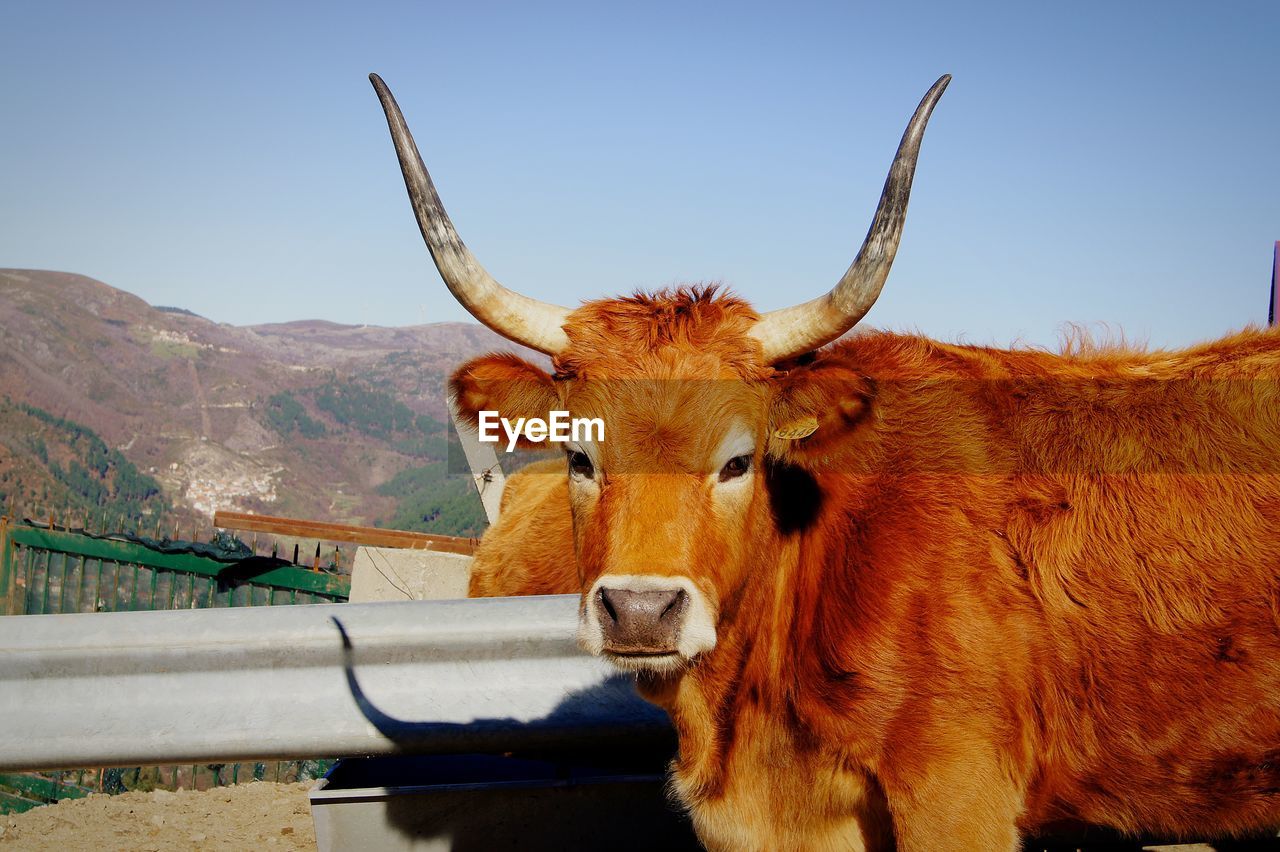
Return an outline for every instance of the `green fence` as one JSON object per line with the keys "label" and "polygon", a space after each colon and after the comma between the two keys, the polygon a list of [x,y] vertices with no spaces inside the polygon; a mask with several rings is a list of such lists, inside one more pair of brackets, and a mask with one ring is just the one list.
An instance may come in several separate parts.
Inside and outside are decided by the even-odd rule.
{"label": "green fence", "polygon": [[118,768],[109,768],[0,773],[0,814],[24,812],[33,808],[67,799],[82,798],[93,793],[115,793],[164,789],[208,790],[217,787],[253,781],[296,782],[320,778],[333,766],[334,759],[283,761]]}
{"label": "green fence", "polygon": [[[237,561],[225,561],[187,552],[168,552],[139,543],[0,520],[0,614],[22,615],[301,604],[343,602],[348,599],[350,579],[257,557]],[[293,781],[321,777],[333,761],[309,760],[130,768],[80,769],[0,774],[0,814],[18,812],[60,799],[81,797],[89,793],[166,788],[204,789],[252,780]]]}
{"label": "green fence", "polygon": [[34,773],[0,773],[0,814],[22,812],[43,804],[69,798],[81,798],[94,791],[81,783],[87,771],[48,774]]}
{"label": "green fence", "polygon": [[0,525],[0,614],[89,613],[93,612],[345,602],[349,592],[349,579],[256,557],[238,562],[227,562],[191,553],[161,551],[141,544],[52,529],[7,523]]}

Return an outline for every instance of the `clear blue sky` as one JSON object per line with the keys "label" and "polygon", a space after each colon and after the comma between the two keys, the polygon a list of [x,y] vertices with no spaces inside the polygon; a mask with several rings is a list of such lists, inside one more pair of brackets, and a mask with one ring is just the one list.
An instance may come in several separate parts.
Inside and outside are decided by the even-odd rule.
{"label": "clear blue sky", "polygon": [[1152,345],[1181,345],[1264,321],[1273,242],[1280,237],[1280,3],[1013,3],[970,9],[963,3],[500,3],[38,2],[3,0],[0,17],[0,264],[85,273],[148,299],[237,324],[305,318],[393,325],[464,318],[442,287],[416,231],[368,73],[377,70],[394,90],[463,237],[498,279],[535,297],[562,303],[681,282],[721,280],[765,310],[810,297],[830,287],[847,266],[865,231],[896,142],[919,97],[941,72],[955,75],[928,131],[900,258],[869,324],[976,342],[1054,344],[1063,322],[1104,322]]}

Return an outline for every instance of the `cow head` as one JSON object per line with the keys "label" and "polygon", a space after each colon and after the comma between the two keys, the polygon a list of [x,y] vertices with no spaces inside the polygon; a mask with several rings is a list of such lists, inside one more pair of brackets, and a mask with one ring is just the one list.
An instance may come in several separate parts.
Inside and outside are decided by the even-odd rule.
{"label": "cow head", "polygon": [[588,302],[573,311],[526,298],[496,282],[463,245],[443,207],[392,95],[375,74],[371,79],[383,104],[420,229],[447,287],[478,320],[506,337],[552,356],[553,373],[511,355],[487,355],[464,364],[451,379],[456,408],[474,423],[480,410],[497,410],[507,417],[546,417],[553,409],[604,422],[604,440],[564,444],[582,592],[579,638],[583,647],[630,669],[658,674],[678,671],[716,645],[718,624],[735,606],[753,571],[768,571],[758,558],[783,534],[767,487],[772,459],[802,464],[854,422],[864,404],[861,376],[831,377],[818,368],[787,369],[799,358],[846,332],[869,310],[883,286],[899,242],[919,148],[928,118],[950,78],[943,76],[922,99],[900,143],[872,225],[855,261],[831,292],[806,303],[761,315],[741,300],[703,288]]}

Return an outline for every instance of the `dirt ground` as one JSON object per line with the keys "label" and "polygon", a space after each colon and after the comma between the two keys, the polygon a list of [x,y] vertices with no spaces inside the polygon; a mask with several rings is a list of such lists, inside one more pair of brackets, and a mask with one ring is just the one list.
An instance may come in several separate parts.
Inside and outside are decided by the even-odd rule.
{"label": "dirt ground", "polygon": [[0,848],[19,850],[57,850],[94,852],[228,849],[315,850],[315,836],[306,792],[315,782],[286,783],[256,782],[204,791],[175,791],[133,792],[116,795],[96,794],[30,810],[26,813],[0,816]]}
{"label": "dirt ground", "polygon": [[[315,835],[306,793],[315,782],[286,783],[256,782],[204,791],[175,791],[133,792],[116,795],[93,794],[83,799],[71,799],[20,814],[0,816],[0,849],[70,852],[166,852],[170,850],[271,850],[275,852],[315,852]],[[1159,852],[1214,852],[1211,845],[1190,844],[1144,847]]]}

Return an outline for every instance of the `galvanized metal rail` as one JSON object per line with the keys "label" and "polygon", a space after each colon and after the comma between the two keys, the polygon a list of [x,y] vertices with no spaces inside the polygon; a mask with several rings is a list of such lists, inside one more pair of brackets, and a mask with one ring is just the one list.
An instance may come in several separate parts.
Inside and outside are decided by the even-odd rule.
{"label": "galvanized metal rail", "polygon": [[0,626],[0,770],[92,765],[127,765],[386,754],[492,751],[615,743],[668,747],[672,740],[665,714],[636,696],[629,679],[576,649],[577,596],[542,597],[4,617]]}

